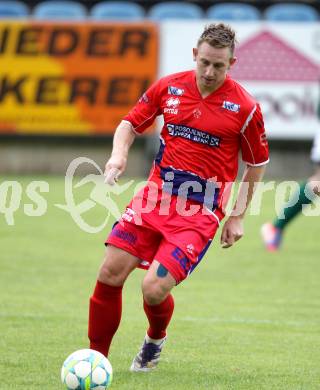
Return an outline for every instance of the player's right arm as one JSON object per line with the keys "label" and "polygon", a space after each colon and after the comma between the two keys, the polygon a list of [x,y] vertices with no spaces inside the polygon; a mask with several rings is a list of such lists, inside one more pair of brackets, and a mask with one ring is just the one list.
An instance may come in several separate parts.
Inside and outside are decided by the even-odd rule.
{"label": "player's right arm", "polygon": [[135,138],[135,134],[131,123],[123,120],[118,126],[115,132],[113,140],[113,146],[112,153],[110,158],[107,162],[105,166],[105,170],[104,174],[106,183],[111,185],[115,184],[119,177],[124,171],[126,167],[127,163],[128,153],[131,146]]}
{"label": "player's right arm", "polygon": [[143,133],[153,122],[157,115],[161,114],[160,100],[161,92],[161,79],[159,81],[153,84],[142,96],[137,103],[128,114],[121,122],[117,128],[113,140],[113,147],[111,156],[105,167],[105,180],[107,184],[113,185],[124,171],[126,167],[128,154],[130,148],[135,138],[135,135]]}

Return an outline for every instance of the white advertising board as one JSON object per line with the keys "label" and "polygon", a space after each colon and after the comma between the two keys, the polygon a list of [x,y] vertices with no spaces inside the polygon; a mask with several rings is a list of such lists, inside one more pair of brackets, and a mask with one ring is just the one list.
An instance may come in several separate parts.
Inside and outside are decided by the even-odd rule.
{"label": "white advertising board", "polygon": [[[238,45],[236,51],[237,61],[230,73],[233,78],[240,82],[261,104],[265,119],[266,130],[270,139],[312,139],[315,132],[320,127],[320,123],[317,117],[317,108],[319,100],[320,56],[320,23],[262,23],[249,22],[247,23],[231,23],[237,34]],[[192,58],[192,50],[205,25],[213,21],[203,21],[168,21],[161,24],[160,76],[193,68],[195,65]]]}

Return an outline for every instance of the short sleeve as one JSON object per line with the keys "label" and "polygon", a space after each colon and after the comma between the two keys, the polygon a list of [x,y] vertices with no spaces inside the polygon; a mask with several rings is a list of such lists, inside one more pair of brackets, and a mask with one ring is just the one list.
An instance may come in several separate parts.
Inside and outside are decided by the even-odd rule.
{"label": "short sleeve", "polygon": [[152,124],[156,117],[161,114],[161,109],[160,104],[161,98],[160,93],[161,95],[160,81],[157,81],[144,93],[134,107],[130,111],[123,119],[124,120],[129,122],[133,125],[133,130],[137,133],[142,133]]}
{"label": "short sleeve", "polygon": [[256,104],[252,110],[242,128],[241,133],[241,144],[242,160],[249,165],[253,166],[257,166],[266,164],[269,160],[269,153],[268,144],[265,131],[263,118],[259,104]]}

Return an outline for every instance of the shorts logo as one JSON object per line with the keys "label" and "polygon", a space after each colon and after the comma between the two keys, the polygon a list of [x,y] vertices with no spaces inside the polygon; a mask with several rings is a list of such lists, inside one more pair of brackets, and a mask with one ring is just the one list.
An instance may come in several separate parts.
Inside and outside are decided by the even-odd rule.
{"label": "shorts logo", "polygon": [[238,113],[240,110],[240,105],[232,102],[227,101],[223,101],[222,108],[226,109],[233,112]]}
{"label": "shorts logo", "polygon": [[119,238],[121,240],[128,242],[128,243],[134,245],[137,239],[137,237],[133,233],[120,230],[119,230],[116,225],[111,232],[111,236]]}
{"label": "shorts logo", "polygon": [[131,222],[135,214],[136,214],[135,211],[130,208],[127,208],[125,212],[121,217],[122,220],[127,222]]}
{"label": "shorts logo", "polygon": [[188,244],[187,247],[187,252],[191,255],[193,256],[194,255],[194,251],[195,249],[193,244]]}
{"label": "shorts logo", "polygon": [[168,94],[176,96],[180,96],[184,94],[184,90],[173,86],[168,86]]}
{"label": "shorts logo", "polygon": [[266,145],[268,144],[267,140],[266,133],[262,133],[264,134],[261,134],[260,138],[261,142],[262,145]]}
{"label": "shorts logo", "polygon": [[178,262],[185,272],[187,275],[191,267],[191,263],[188,257],[183,253],[181,249],[177,247],[171,254],[175,261],[176,260]]}

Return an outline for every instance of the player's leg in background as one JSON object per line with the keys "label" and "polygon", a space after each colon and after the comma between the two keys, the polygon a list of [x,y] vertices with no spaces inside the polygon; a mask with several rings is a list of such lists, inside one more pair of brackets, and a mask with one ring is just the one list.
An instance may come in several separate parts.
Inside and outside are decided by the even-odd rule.
{"label": "player's leg in background", "polygon": [[284,231],[288,224],[301,213],[303,206],[312,203],[319,196],[320,182],[320,165],[318,165],[313,175],[307,181],[300,184],[298,194],[295,195],[298,200],[293,206],[292,204],[283,206],[282,214],[285,218],[276,218],[272,223],[268,222],[261,226],[261,231],[262,238],[266,248],[269,251],[275,251],[279,249],[283,236]]}
{"label": "player's leg in background", "polygon": [[310,189],[316,196],[320,196],[320,161],[317,165],[313,175],[309,178],[308,183],[308,185]]}
{"label": "player's leg in background", "polygon": [[283,233],[288,224],[297,216],[301,213],[303,206],[312,203],[319,194],[320,170],[320,131],[318,131],[315,138],[311,152],[311,159],[316,165],[313,175],[305,182],[300,184],[297,196],[298,201],[293,205],[284,205],[282,214],[285,218],[277,218],[271,223],[267,223],[262,226],[261,231],[263,241],[267,250],[271,251],[275,251],[279,249],[282,239]]}
{"label": "player's leg in background", "polygon": [[298,201],[293,205],[287,205],[285,204],[283,208],[283,212],[284,218],[276,218],[273,223],[273,226],[281,230],[284,230],[289,223],[298,215],[299,215],[302,210],[303,205],[306,205],[312,202],[313,198],[307,196],[306,191],[306,187],[308,186],[309,180],[306,182],[300,183],[297,197]]}
{"label": "player's leg in background", "polygon": [[129,274],[136,268],[140,261],[137,257],[127,252],[112,245],[106,247],[105,257],[98,274],[98,279],[93,294],[90,299],[89,314],[89,319],[88,334],[90,342],[90,348],[98,351],[107,356],[109,351],[110,345],[113,337],[117,330],[120,323],[122,310],[122,287]]}
{"label": "player's leg in background", "polygon": [[313,192],[307,190],[307,188],[310,184],[311,177],[307,182],[300,183],[299,186],[298,194],[295,195],[298,200],[293,206],[290,201],[290,203],[284,205],[281,215],[283,215],[283,218],[277,218],[271,223],[266,223],[262,225],[261,232],[262,238],[266,248],[269,251],[277,251],[281,245],[284,231],[287,228],[288,224],[300,214],[303,208],[303,206],[312,203],[317,195]]}
{"label": "player's leg in background", "polygon": [[[315,136],[313,146],[311,152],[311,159],[315,165],[315,170],[313,175],[308,180],[311,191],[313,191],[316,195],[320,196],[320,129],[319,129]],[[319,104],[319,108],[320,110],[320,106]]]}

